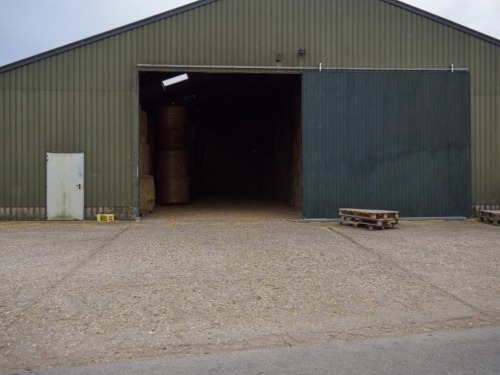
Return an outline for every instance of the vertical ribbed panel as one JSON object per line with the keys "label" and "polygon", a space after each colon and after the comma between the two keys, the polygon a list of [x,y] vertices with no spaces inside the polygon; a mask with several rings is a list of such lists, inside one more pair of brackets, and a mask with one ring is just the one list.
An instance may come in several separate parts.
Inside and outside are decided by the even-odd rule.
{"label": "vertical ribbed panel", "polygon": [[470,142],[469,77],[468,73],[392,72],[355,72],[344,73],[318,72],[303,74],[303,121],[303,212],[305,217],[314,218],[337,217],[339,207],[397,210],[405,217],[470,216]]}
{"label": "vertical ribbed panel", "polygon": [[[279,53],[282,66],[313,67],[361,68],[446,68],[453,64],[457,67],[470,69],[472,116],[472,187],[474,204],[500,204],[500,75],[500,47],[450,27],[383,1],[373,0],[219,0],[107,38],[19,68],[0,74],[0,145],[1,151],[0,207],[45,206],[45,151],[85,152],[86,180],[85,206],[137,206],[137,124],[138,118],[137,79],[137,64],[244,65],[274,66]],[[306,56],[299,56],[298,49],[307,49]]]}
{"label": "vertical ribbed panel", "polygon": [[74,50],[0,75],[1,83],[1,148],[5,156],[2,160],[2,175],[0,190],[0,207],[45,207],[45,152],[84,152],[86,169],[85,188],[85,206],[133,207],[136,201],[135,158],[135,116],[137,109],[131,104],[137,101],[133,92],[134,66],[129,59],[126,70],[120,59],[120,47],[115,55],[109,51],[114,46],[108,39],[81,49]]}

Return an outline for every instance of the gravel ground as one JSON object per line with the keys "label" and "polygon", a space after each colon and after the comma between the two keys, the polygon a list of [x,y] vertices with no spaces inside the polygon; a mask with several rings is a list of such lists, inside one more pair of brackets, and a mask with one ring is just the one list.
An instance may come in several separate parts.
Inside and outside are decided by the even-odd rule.
{"label": "gravel ground", "polygon": [[82,223],[0,223],[0,373],[89,364],[281,346],[292,346],[360,338],[409,334],[471,327],[500,326],[500,227],[471,221],[453,222],[404,222],[395,230],[373,231],[341,226],[337,223],[299,223],[297,215],[288,208],[269,205],[233,205],[215,207],[202,204],[189,208],[176,207],[151,216],[139,222]]}

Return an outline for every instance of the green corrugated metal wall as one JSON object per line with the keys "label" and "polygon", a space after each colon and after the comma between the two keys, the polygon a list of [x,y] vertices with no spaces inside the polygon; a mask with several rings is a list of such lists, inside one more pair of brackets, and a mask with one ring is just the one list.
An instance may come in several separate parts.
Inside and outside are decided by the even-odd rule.
{"label": "green corrugated metal wall", "polygon": [[[494,44],[380,0],[219,0],[137,28],[124,29],[122,33],[88,44],[74,45],[74,49],[0,74],[0,119],[1,155],[0,207],[44,207],[45,201],[44,152],[49,151],[82,151],[86,153],[86,206],[137,207],[136,167],[137,163],[137,64],[242,65],[269,66],[275,64],[276,54],[281,53],[283,66],[314,67],[321,63],[326,67],[349,68],[403,68],[408,69],[460,67],[471,69],[472,134],[472,182],[474,204],[500,204],[500,60],[500,47]],[[308,50],[304,58],[297,54],[299,47]]]}
{"label": "green corrugated metal wall", "polygon": [[303,171],[303,213],[306,218],[325,218],[338,217],[338,208],[359,207],[398,210],[402,217],[468,217],[471,211],[470,146],[470,116],[469,73],[460,72],[308,72],[303,75],[302,117]]}

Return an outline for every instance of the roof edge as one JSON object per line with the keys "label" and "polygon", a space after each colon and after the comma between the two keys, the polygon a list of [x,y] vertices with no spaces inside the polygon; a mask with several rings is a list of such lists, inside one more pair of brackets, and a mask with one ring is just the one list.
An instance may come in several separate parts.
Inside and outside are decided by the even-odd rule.
{"label": "roof edge", "polygon": [[493,37],[473,29],[467,27],[455,22],[422,9],[403,2],[398,0],[380,0],[386,3],[393,5],[421,16],[445,25],[480,39],[491,43],[497,46],[500,46],[500,39]]}
{"label": "roof edge", "polygon": [[[199,0],[194,2],[138,21],[86,38],[47,51],[33,56],[16,61],[0,67],[0,74],[59,54],[123,33],[179,14],[218,1],[216,0]],[[500,47],[500,40],[442,17],[403,2],[396,0],[380,0],[382,1],[445,25]]]}
{"label": "roof edge", "polygon": [[0,74],[44,59],[78,48],[85,46],[89,44],[139,28],[147,25],[188,11],[218,1],[216,0],[200,0],[175,8],[153,16],[145,18],[141,20],[107,31],[58,47],[8,64],[0,67]]}

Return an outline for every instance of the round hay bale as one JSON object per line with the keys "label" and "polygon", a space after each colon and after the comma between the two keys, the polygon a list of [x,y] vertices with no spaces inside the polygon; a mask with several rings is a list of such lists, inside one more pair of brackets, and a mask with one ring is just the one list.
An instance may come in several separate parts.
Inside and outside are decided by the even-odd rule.
{"label": "round hay bale", "polygon": [[185,151],[160,151],[155,154],[155,175],[159,177],[189,177],[189,152]]}
{"label": "round hay bale", "polygon": [[140,179],[140,212],[150,212],[154,211],[156,199],[154,178],[150,175],[146,176],[142,176]]}
{"label": "round hay bale", "polygon": [[179,178],[175,177],[156,177],[155,181],[156,185],[156,200],[158,204],[163,205],[184,204],[188,204],[190,199],[190,182],[188,177],[183,177]]}
{"label": "round hay bale", "polygon": [[139,134],[139,140],[141,144],[145,144],[148,143],[149,130],[148,127],[148,117],[146,112],[142,110],[140,112]]}
{"label": "round hay bale", "polygon": [[167,128],[185,128],[187,124],[187,111],[185,107],[177,106],[160,106],[156,111],[156,124],[158,128],[162,127]]}
{"label": "round hay bale", "polygon": [[188,150],[188,137],[187,128],[176,128],[160,127],[157,129],[156,144],[158,149],[163,151]]}
{"label": "round hay bale", "polygon": [[139,172],[140,176],[150,175],[152,171],[152,159],[150,145],[141,143],[139,149]]}

